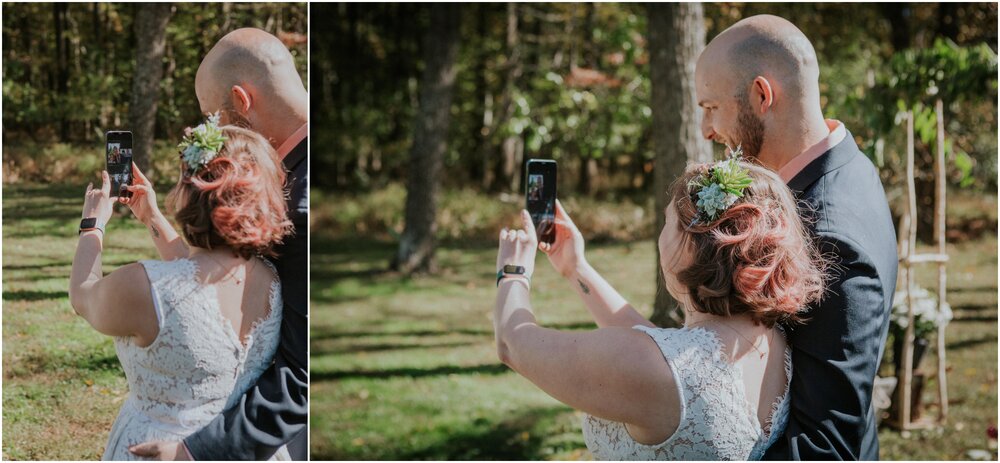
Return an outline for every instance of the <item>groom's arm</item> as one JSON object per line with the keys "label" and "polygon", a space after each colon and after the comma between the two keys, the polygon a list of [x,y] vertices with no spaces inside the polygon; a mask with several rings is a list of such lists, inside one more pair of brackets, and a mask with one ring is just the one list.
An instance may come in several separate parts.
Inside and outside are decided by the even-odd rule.
{"label": "groom's arm", "polygon": [[872,444],[865,442],[875,430],[869,429],[873,383],[885,340],[886,312],[881,281],[872,260],[857,243],[845,237],[830,233],[818,233],[818,240],[823,254],[835,253],[840,260],[835,267],[833,278],[823,301],[807,312],[805,325],[796,326],[788,333],[793,350],[793,374],[791,382],[791,413],[784,435],[768,451],[764,458],[782,460],[833,460],[878,458],[867,454]]}

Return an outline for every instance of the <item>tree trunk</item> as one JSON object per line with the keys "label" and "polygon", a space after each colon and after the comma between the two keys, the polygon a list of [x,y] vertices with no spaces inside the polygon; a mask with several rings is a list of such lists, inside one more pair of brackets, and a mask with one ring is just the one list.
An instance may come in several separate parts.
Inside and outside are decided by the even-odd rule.
{"label": "tree trunk", "polygon": [[[68,8],[68,4],[64,3],[53,3],[53,13],[55,29],[56,55],[56,92],[59,97],[60,101],[65,101],[68,91],[69,70],[68,69],[68,51],[69,41],[66,31],[66,17]],[[69,134],[69,125],[68,118],[65,107],[59,111],[59,131],[60,141],[67,141]]]}
{"label": "tree trunk", "polygon": [[899,4],[884,3],[879,5],[883,17],[889,22],[891,30],[891,42],[893,46],[893,51],[898,52],[909,48],[911,44],[911,19],[913,14],[912,7],[907,4]]}
{"label": "tree trunk", "polygon": [[[501,113],[496,126],[501,127],[505,124],[514,116],[516,104],[514,100],[518,81],[522,75],[521,50],[519,36],[519,15],[517,3],[509,2],[507,6],[507,19],[506,24],[505,47],[507,58],[505,65],[504,88],[499,100],[499,105]],[[501,150],[496,160],[496,173],[493,177],[494,182],[493,189],[508,189],[516,191],[519,186],[517,175],[519,167],[519,153],[523,153],[523,140],[521,134],[510,134],[501,141]]]}
{"label": "tree trunk", "polygon": [[163,61],[165,49],[165,32],[171,15],[172,5],[168,3],[136,3],[136,13],[134,21],[136,44],[136,56],[135,71],[133,76],[131,102],[129,108],[129,120],[134,137],[133,146],[133,159],[143,171],[148,168],[152,153],[158,100],[160,91],[160,84],[163,74]]}
{"label": "tree trunk", "polygon": [[[710,143],[700,135],[701,110],[696,101],[694,74],[696,61],[704,46],[705,40],[703,5],[696,3],[648,4],[648,39],[650,54],[650,75],[652,87],[653,144],[655,156],[654,183],[656,228],[654,236],[658,236],[664,225],[664,210],[670,199],[666,195],[669,186],[683,172],[688,161],[709,161],[712,155]],[[652,321],[659,326],[678,326],[684,318],[677,311],[677,305],[664,286],[657,246],[657,288]]]}
{"label": "tree trunk", "polygon": [[434,270],[437,194],[439,187],[439,177],[444,155],[446,151],[451,105],[457,69],[455,65],[459,49],[460,5],[433,4],[430,8],[430,26],[425,36],[423,53],[425,66],[421,79],[419,105],[414,124],[413,144],[410,149],[410,158],[405,209],[405,227],[393,267],[407,274]]}

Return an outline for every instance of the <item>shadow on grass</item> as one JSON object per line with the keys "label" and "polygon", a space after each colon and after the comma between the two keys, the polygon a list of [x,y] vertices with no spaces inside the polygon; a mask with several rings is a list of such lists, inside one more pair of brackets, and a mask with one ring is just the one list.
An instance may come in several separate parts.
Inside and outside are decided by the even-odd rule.
{"label": "shadow on grass", "polygon": [[998,339],[996,335],[990,336],[989,335],[982,337],[969,339],[948,343],[946,348],[949,350],[956,350],[978,346],[984,344],[996,344]]}
{"label": "shadow on grass", "polygon": [[504,460],[525,460],[534,461],[547,459],[542,452],[543,436],[530,432],[539,422],[553,418],[568,410],[559,406],[550,408],[534,408],[510,419],[491,425],[487,423],[474,423],[464,430],[450,433],[447,438],[432,443],[424,448],[399,455],[399,460],[472,460],[477,459]]}
{"label": "shadow on grass", "polygon": [[456,335],[455,334],[474,336],[493,336],[493,331],[489,330],[457,328],[446,330],[422,330],[400,331],[387,330],[387,331],[368,330],[364,331],[352,331],[346,332],[342,331],[320,332],[312,331],[310,338],[312,341],[333,340],[351,338],[396,336],[401,337],[422,337]]}
{"label": "shadow on grass", "polygon": [[445,376],[455,374],[481,374],[494,375],[506,373],[512,371],[506,365],[499,364],[487,364],[471,366],[454,366],[450,365],[424,369],[420,368],[394,368],[378,370],[360,370],[321,372],[313,371],[310,376],[311,382],[334,381],[348,379],[386,379],[396,377],[421,378],[436,376]]}
{"label": "shadow on grass", "polygon": [[[399,331],[390,330],[384,331],[371,330],[357,331],[335,331],[323,332],[314,328],[310,340],[319,341],[350,338],[395,336],[402,337],[423,337],[457,335],[484,336],[492,337],[494,334],[493,330],[461,328],[442,330],[421,330]],[[596,323],[590,322],[575,322],[573,323],[559,323],[545,324],[546,328],[562,330],[580,330],[597,329]]]}
{"label": "shadow on grass", "polygon": [[347,347],[326,349],[310,349],[310,356],[317,357],[327,355],[382,352],[391,351],[423,349],[450,348],[462,347],[477,344],[473,342],[447,342],[445,343],[419,344],[385,343],[379,344],[361,345],[353,344]]}
{"label": "shadow on grass", "polygon": [[116,354],[106,354],[98,352],[75,352],[62,355],[30,354],[20,359],[13,365],[9,367],[5,365],[5,378],[12,378],[62,372],[74,372],[78,374],[85,372],[93,372],[113,370],[121,370],[120,362]]}
{"label": "shadow on grass", "polygon": [[68,291],[44,291],[24,290],[22,291],[3,291],[2,295],[3,301],[38,301],[58,299],[68,298]]}
{"label": "shadow on grass", "polygon": [[483,418],[471,420],[460,429],[441,429],[436,433],[426,435],[417,449],[394,453],[358,453],[336,448],[324,453],[313,451],[311,456],[315,460],[351,460],[368,459],[412,461],[417,460],[487,460],[538,461],[551,457],[543,452],[543,434],[532,432],[544,422],[552,420],[571,409],[564,407],[552,407],[548,408],[532,408],[503,421],[496,422]]}

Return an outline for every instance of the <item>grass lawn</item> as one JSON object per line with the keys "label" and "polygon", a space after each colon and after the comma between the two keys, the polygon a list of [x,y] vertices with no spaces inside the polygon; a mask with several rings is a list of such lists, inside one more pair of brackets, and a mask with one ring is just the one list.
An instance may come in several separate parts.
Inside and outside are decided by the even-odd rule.
{"label": "grass lawn", "polygon": [[[394,243],[369,237],[333,239],[317,231],[312,240],[311,429],[312,459],[506,459],[591,459],[582,439],[579,414],[553,399],[498,362],[492,343],[491,313],[495,294],[493,266],[497,246],[492,242],[444,245],[438,255],[441,273],[432,277],[404,278],[384,270],[395,249]],[[951,405],[948,425],[942,431],[917,433],[908,440],[887,427],[880,432],[883,459],[963,459],[968,449],[987,449],[986,428],[997,424],[997,236],[989,234],[975,240],[950,247],[953,259],[949,269],[950,300],[957,317],[948,330]],[[655,273],[652,241],[589,246],[588,258],[642,313],[651,313]],[[539,256],[532,298],[542,325],[567,329],[588,329],[595,326],[567,283]],[[921,284],[930,287],[934,277],[926,267],[919,276]],[[935,360],[929,355],[923,366],[933,369]],[[927,399],[932,399],[936,383],[929,383]]]}
{"label": "grass lawn", "polygon": [[[126,380],[117,359],[111,338],[99,334],[72,311],[67,294],[70,270],[75,249],[85,186],[45,186],[3,185],[3,458],[24,460],[91,460],[100,458],[114,419],[127,392]],[[105,272],[134,261],[157,256],[144,229],[126,210],[109,223],[103,263]]]}

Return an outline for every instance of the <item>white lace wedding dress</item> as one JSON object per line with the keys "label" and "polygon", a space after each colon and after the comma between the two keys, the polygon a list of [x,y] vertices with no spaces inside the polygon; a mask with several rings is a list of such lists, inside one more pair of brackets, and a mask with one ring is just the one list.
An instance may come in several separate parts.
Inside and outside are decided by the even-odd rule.
{"label": "white lace wedding dress", "polygon": [[[244,394],[271,363],[278,344],[282,307],[280,283],[276,276],[271,284],[268,314],[253,325],[244,345],[230,323],[221,313],[215,288],[197,282],[198,264],[188,258],[170,261],[142,261],[150,282],[151,291],[159,322],[159,332],[152,344],[146,347],[137,346],[130,337],[115,338],[115,346],[129,385],[129,393],[114,424],[103,456],[104,460],[137,460],[128,450],[128,446],[155,440],[179,441],[206,425]],[[287,450],[283,446],[272,459],[289,459]]]}
{"label": "white lace wedding dress", "polygon": [[769,420],[763,424],[759,423],[757,407],[747,401],[741,367],[729,363],[715,332],[702,328],[661,329],[635,326],[654,340],[667,360],[677,383],[681,406],[679,426],[673,435],[658,445],[646,445],[636,442],[628,433],[624,424],[586,415],[583,420],[583,432],[587,447],[598,460],[759,460],[767,449],[783,433],[789,414],[788,386],[791,376],[791,348],[786,346],[785,357],[786,387],[783,396],[773,405]]}

